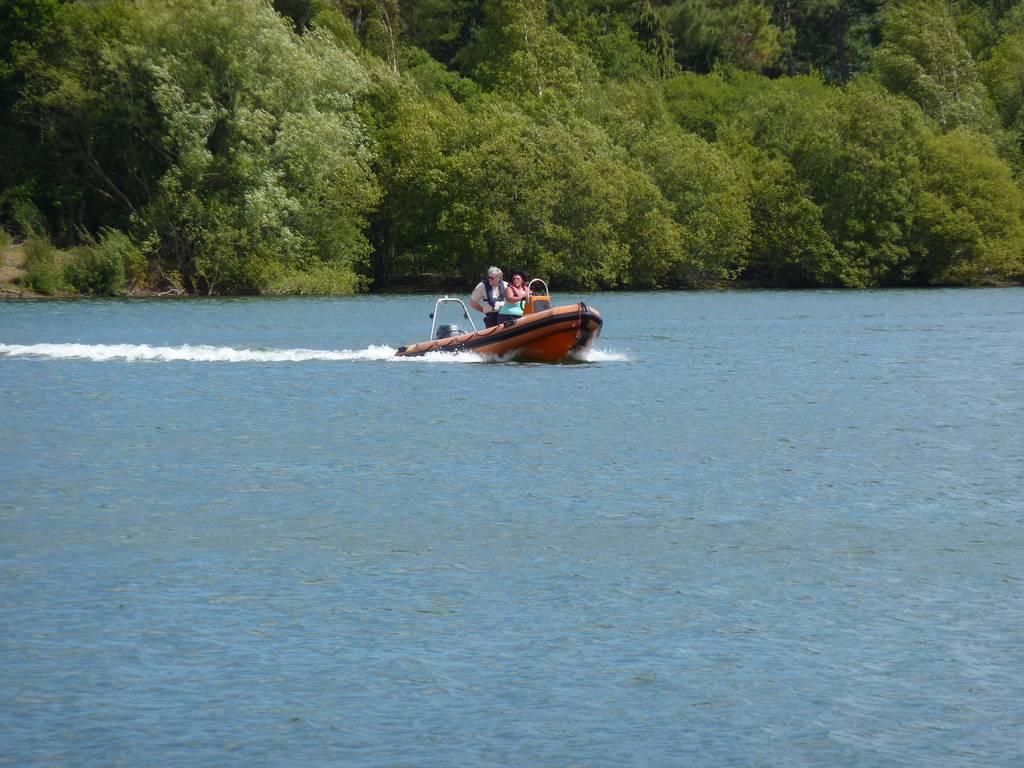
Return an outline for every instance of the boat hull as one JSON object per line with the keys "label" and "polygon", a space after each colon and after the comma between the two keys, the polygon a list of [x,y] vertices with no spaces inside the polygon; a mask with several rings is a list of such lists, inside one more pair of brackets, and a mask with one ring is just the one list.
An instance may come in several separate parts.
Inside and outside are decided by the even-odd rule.
{"label": "boat hull", "polygon": [[419,356],[434,352],[470,352],[523,361],[540,362],[557,362],[569,357],[578,355],[592,347],[599,336],[603,321],[598,311],[580,302],[580,304],[557,307],[517,318],[515,322],[471,333],[409,345],[398,349],[396,356]]}

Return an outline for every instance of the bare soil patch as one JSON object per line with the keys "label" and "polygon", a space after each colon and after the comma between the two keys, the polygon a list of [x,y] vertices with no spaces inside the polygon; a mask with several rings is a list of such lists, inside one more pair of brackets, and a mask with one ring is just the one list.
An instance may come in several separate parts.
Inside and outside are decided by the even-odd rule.
{"label": "bare soil patch", "polygon": [[26,288],[24,282],[26,272],[24,267],[26,255],[21,245],[12,245],[2,250],[0,254],[0,298],[25,298],[36,297],[40,295]]}
{"label": "bare soil patch", "polygon": [[4,250],[0,262],[0,284],[4,284],[18,282],[24,277],[25,273],[24,267],[25,255],[22,246],[10,246]]}

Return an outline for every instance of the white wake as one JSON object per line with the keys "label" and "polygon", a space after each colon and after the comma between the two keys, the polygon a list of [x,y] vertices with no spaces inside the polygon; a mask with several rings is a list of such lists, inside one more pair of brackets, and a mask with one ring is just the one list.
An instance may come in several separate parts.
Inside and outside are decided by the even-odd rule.
{"label": "white wake", "polygon": [[623,354],[606,350],[590,349],[578,355],[577,359],[581,361],[594,363],[601,362],[629,362],[630,358]]}
{"label": "white wake", "polygon": [[271,363],[282,362],[383,360],[393,359],[396,349],[385,346],[371,346],[361,350],[267,349],[243,349],[202,345],[160,346],[125,344],[68,344],[42,343],[30,345],[0,344],[0,356],[88,360],[102,362],[112,361],[183,362]]}

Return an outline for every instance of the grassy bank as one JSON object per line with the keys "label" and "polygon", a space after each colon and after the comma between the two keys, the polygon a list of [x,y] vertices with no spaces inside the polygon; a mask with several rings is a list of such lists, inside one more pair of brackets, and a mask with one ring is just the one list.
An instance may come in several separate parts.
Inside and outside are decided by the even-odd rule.
{"label": "grassy bank", "polygon": [[18,298],[156,295],[146,287],[146,263],[140,252],[124,236],[110,237],[68,250],[57,249],[44,237],[32,237],[19,242],[8,233],[0,230],[0,298]]}
{"label": "grassy bank", "polygon": [[15,245],[8,236],[0,235],[0,297],[7,298],[28,298],[40,296],[26,285],[27,273],[25,269],[26,254],[23,245]]}

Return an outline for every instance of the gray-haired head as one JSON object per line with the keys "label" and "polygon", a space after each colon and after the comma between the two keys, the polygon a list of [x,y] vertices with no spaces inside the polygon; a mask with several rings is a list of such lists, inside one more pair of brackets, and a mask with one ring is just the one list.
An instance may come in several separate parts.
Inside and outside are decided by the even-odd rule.
{"label": "gray-haired head", "polygon": [[488,267],[487,273],[488,277],[492,277],[496,276],[500,278],[503,275],[502,270],[495,266]]}

